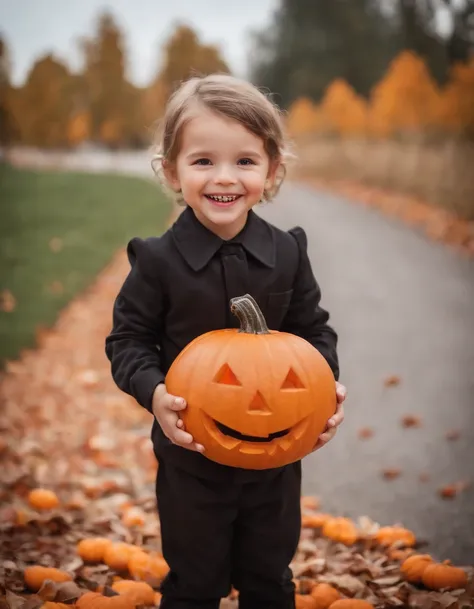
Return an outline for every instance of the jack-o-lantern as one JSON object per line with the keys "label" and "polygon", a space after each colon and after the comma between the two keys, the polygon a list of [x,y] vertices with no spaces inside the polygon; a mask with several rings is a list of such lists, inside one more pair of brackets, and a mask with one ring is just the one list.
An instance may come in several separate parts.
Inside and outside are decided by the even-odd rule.
{"label": "jack-o-lantern", "polygon": [[216,462],[230,466],[258,470],[279,467],[296,461],[310,453],[337,406],[335,380],[332,370],[318,350],[305,340],[293,334],[269,330],[261,310],[251,296],[245,295],[231,300],[231,311],[239,318],[241,329],[227,329],[212,331],[199,336],[184,348],[170,367],[165,381],[168,393],[185,398],[188,407],[180,413],[186,429],[205,449],[204,455]]}

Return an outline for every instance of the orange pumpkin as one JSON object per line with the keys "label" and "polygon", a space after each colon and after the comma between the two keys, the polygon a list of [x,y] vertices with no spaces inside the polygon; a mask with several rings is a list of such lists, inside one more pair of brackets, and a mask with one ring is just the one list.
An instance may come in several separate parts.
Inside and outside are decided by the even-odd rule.
{"label": "orange pumpkin", "polygon": [[329,609],[374,609],[374,605],[367,601],[360,599],[341,599],[337,600],[329,606]]}
{"label": "orange pumpkin", "polygon": [[379,529],[375,534],[375,538],[382,546],[390,546],[395,543],[405,546],[411,547],[415,545],[416,541],[416,538],[413,532],[403,527],[395,526],[387,526]]}
{"label": "orange pumpkin", "polygon": [[125,596],[137,604],[150,605],[154,605],[154,598],[155,594],[153,588],[148,584],[144,582],[138,582],[131,580],[121,580],[112,584],[112,589],[119,593],[121,595]]}
{"label": "orange pumpkin", "polygon": [[323,525],[322,534],[336,542],[345,544],[346,545],[353,545],[359,538],[359,532],[354,524],[350,519],[342,517],[336,517],[327,520]]}
{"label": "orange pumpkin", "polygon": [[93,538],[86,538],[78,542],[77,547],[77,553],[84,561],[91,562],[99,562],[103,560],[106,549],[113,545],[112,541],[103,537],[95,537]]}
{"label": "orange pumpkin", "polygon": [[69,573],[53,567],[46,567],[39,565],[32,565],[24,568],[24,580],[27,587],[33,591],[38,591],[46,580],[51,580],[57,583],[71,581],[72,577]]}
{"label": "orange pumpkin", "polygon": [[185,398],[188,406],[181,414],[185,427],[205,449],[204,455],[212,460],[225,465],[249,469],[265,469],[283,466],[301,459],[311,451],[337,406],[334,375],[325,359],[309,342],[293,334],[269,330],[262,313],[252,296],[246,295],[231,300],[231,311],[240,319],[241,329],[227,329],[208,332],[198,337],[184,348],[173,363],[166,377],[166,386],[169,393]]}
{"label": "orange pumpkin", "polygon": [[325,583],[320,583],[315,586],[311,592],[311,595],[315,601],[315,609],[327,609],[331,604],[340,599],[340,595],[337,589],[329,584]]}
{"label": "orange pumpkin", "polygon": [[305,595],[297,593],[295,595],[295,609],[317,609],[316,600],[310,595]]}
{"label": "orange pumpkin", "polygon": [[431,556],[427,554],[417,554],[407,557],[402,564],[400,569],[406,580],[412,583],[418,583],[422,581],[423,573],[427,566],[434,562]]}
{"label": "orange pumpkin", "polygon": [[58,507],[60,503],[56,493],[50,490],[42,488],[37,488],[30,491],[28,495],[28,503],[34,508],[38,510],[49,510]]}
{"label": "orange pumpkin", "polygon": [[422,581],[425,586],[433,590],[450,589],[465,589],[468,582],[467,572],[458,567],[452,566],[446,563],[442,564],[438,563],[434,563],[428,565],[424,570],[422,574]]}

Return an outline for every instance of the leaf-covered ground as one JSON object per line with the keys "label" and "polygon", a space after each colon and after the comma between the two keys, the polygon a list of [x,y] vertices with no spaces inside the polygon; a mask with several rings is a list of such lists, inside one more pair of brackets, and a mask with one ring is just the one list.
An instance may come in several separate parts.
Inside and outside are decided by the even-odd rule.
{"label": "leaf-covered ground", "polygon": [[[154,483],[157,466],[149,438],[151,416],[114,386],[103,349],[104,339],[110,328],[112,302],[128,268],[124,253],[120,252],[82,297],[72,302],[63,312],[54,329],[38,335],[39,349],[23,353],[20,360],[9,363],[0,384],[2,411],[0,423],[1,480],[0,545],[0,608],[31,609],[54,606],[46,602],[62,601],[70,605],[87,590],[101,590],[106,596],[115,594],[111,587],[118,578],[147,580],[155,589],[154,601],[159,603],[159,581],[164,571],[131,569],[105,558],[90,562],[79,557],[77,545],[80,540],[93,537],[106,537],[110,542],[127,542],[130,556],[140,548],[150,557],[160,558],[160,530],[155,506]],[[403,541],[395,541],[391,547],[382,545],[379,525],[363,515],[355,524],[357,541],[346,536],[344,544],[333,539],[341,534],[322,527],[328,519],[318,499],[302,498],[305,522],[299,550],[292,565],[299,590],[298,607],[318,607],[308,593],[318,583],[325,582],[334,586],[342,597],[366,598],[376,607],[473,607],[472,567],[463,567],[471,580],[459,590],[431,591],[422,584],[409,584],[399,570],[403,560],[417,549],[404,547]],[[60,583],[46,582],[40,590],[33,590],[25,584],[24,570],[29,564],[56,567],[69,573],[71,581]],[[29,494],[35,487],[55,491],[59,504],[43,511],[30,505]],[[222,606],[236,607],[236,599],[226,599]]]}

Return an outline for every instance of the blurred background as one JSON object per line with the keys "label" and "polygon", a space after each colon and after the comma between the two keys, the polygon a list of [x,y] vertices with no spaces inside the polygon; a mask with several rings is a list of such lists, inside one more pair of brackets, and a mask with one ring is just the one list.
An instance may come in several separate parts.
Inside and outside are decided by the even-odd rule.
{"label": "blurred background", "polygon": [[[474,565],[474,341],[474,0],[151,0],[117,1],[0,0],[0,454],[2,458],[1,500],[24,511],[27,491],[36,486],[53,487],[61,498],[83,506],[125,491],[132,502],[152,491],[156,465],[148,443],[150,416],[114,387],[102,342],[110,329],[113,300],[129,268],[123,248],[131,237],[161,234],[177,212],[158,187],[150,166],[152,137],[171,91],[189,75],[226,72],[244,77],[270,93],[283,110],[298,158],[276,204],[258,211],[283,229],[300,223],[308,233],[310,256],[339,337],[342,368],[350,399],[338,440],[306,460],[305,492],[324,496],[324,509],[354,517],[364,514],[382,523],[401,522],[429,541],[438,556]],[[107,527],[119,504],[108,503],[101,526]],[[14,536],[8,537],[11,557],[20,551]],[[424,227],[430,239],[403,223]]]}
{"label": "blurred background", "polygon": [[68,5],[52,0],[39,2],[1,3],[1,142],[6,152],[11,145],[67,150],[103,147],[111,149],[138,149],[148,146],[170,90],[192,73],[230,72],[247,78],[272,92],[277,103],[288,112],[288,129],[300,146],[301,163],[298,170],[332,178],[351,178],[416,193],[474,219],[471,170],[474,129],[474,8],[472,0],[265,0],[234,3],[205,0],[198,5],[182,0],[171,3],[141,0],[133,4],[122,0],[108,7],[98,0]]}

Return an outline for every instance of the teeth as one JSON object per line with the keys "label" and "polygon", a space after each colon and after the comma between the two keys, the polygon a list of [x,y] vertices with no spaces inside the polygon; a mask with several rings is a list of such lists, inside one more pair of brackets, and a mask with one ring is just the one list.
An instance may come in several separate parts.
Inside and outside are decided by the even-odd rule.
{"label": "teeth", "polygon": [[238,195],[229,196],[211,195],[206,195],[210,198],[216,201],[221,202],[230,202],[236,200],[236,199]]}

